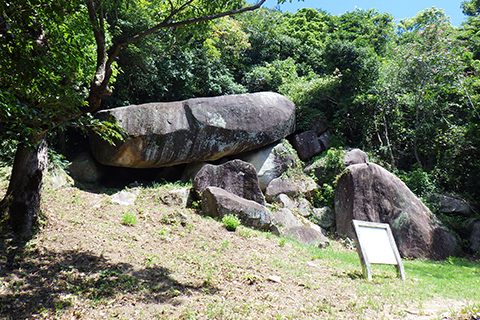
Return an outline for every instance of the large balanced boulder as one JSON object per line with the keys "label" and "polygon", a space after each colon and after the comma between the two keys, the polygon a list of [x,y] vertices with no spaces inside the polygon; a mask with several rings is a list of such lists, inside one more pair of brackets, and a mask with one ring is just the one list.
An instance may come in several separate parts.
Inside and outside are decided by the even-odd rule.
{"label": "large balanced boulder", "polygon": [[348,166],[339,179],[335,194],[335,210],[337,233],[343,236],[353,236],[353,229],[351,223],[352,219],[375,222],[389,223],[399,250],[402,256],[416,258],[426,257],[436,259],[441,259],[458,254],[458,242],[455,236],[440,224],[430,211],[409,189],[399,178],[378,165],[371,163],[359,163]]}
{"label": "large balanced boulder", "polygon": [[164,103],[153,103],[115,108],[101,111],[96,114],[97,119],[113,119],[124,131],[125,141],[116,141],[115,147],[93,133],[91,137],[91,148],[96,160],[105,165],[135,168],[149,168],[169,166],[197,161],[213,161],[229,155],[233,155],[263,147],[284,138],[295,130],[295,104],[280,94],[269,92],[204,98],[196,98],[183,101]]}
{"label": "large balanced boulder", "polygon": [[265,199],[259,186],[256,171],[253,165],[244,161],[236,159],[236,160],[229,161],[221,165],[217,165],[207,164],[200,169],[193,180],[194,189],[200,197],[209,186],[218,187],[245,199],[254,201],[263,205],[265,204]]}

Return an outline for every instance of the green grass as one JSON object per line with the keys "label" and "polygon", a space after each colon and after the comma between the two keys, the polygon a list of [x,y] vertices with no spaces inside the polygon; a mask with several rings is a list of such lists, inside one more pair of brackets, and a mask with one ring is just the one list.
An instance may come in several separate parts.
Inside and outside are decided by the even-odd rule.
{"label": "green grass", "polygon": [[312,258],[321,260],[323,264],[335,267],[338,271],[335,275],[339,277],[348,277],[356,281],[356,285],[360,294],[377,295],[389,295],[401,301],[424,301],[435,298],[452,299],[463,301],[480,301],[480,263],[461,258],[450,258],[444,261],[418,260],[403,260],[406,277],[406,281],[401,281],[397,276],[395,267],[386,265],[372,265],[373,281],[369,282],[363,277],[360,261],[357,253],[353,251],[347,251],[336,248],[319,249],[310,247],[307,252]]}
{"label": "green grass", "polygon": [[239,218],[234,215],[230,214],[227,214],[229,215],[225,215],[222,219],[222,222],[226,229],[230,231],[235,231],[237,228],[241,223],[239,219]]}
{"label": "green grass", "polygon": [[153,181],[149,187],[152,189],[158,189],[171,190],[181,188],[192,188],[193,186],[194,185],[190,182],[186,182],[186,183],[179,181],[173,182],[169,182],[163,181],[165,182],[161,182]]}
{"label": "green grass", "polygon": [[137,217],[135,213],[130,211],[124,211],[122,217],[121,223],[128,226],[134,226],[137,222]]}
{"label": "green grass", "polygon": [[423,295],[435,295],[450,299],[463,299],[476,301],[480,301],[480,263],[474,262],[459,258],[451,258],[441,262],[414,260],[404,262],[405,270],[407,277],[415,282],[415,286],[416,294]]}

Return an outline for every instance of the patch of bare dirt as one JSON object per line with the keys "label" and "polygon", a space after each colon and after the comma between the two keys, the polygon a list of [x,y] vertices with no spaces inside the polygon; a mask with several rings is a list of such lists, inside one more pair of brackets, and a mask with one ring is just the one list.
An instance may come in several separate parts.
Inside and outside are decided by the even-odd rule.
{"label": "patch of bare dirt", "polygon": [[[193,209],[163,204],[160,189],[137,189],[138,197],[134,205],[124,206],[112,202],[111,190],[91,191],[71,187],[55,190],[44,190],[42,207],[49,223],[28,243],[14,243],[8,235],[3,235],[0,251],[0,319],[9,319],[261,319],[425,319],[425,312],[391,302],[383,301],[377,305],[357,292],[352,283],[356,280],[320,259],[312,260],[305,250],[274,236],[241,227],[234,232],[228,232],[221,223],[200,217]],[[442,309],[442,304],[436,303],[437,308],[427,312],[434,319]],[[136,222],[127,219],[128,215],[136,217]]]}

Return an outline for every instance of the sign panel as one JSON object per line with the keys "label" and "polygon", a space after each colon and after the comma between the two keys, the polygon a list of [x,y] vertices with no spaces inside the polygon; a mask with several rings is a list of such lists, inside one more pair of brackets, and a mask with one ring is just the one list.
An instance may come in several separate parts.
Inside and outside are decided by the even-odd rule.
{"label": "sign panel", "polygon": [[371,264],[381,264],[396,265],[398,276],[405,280],[404,268],[394,239],[388,224],[368,222],[364,221],[354,220],[352,222],[355,230],[357,249],[362,265],[365,276],[370,280],[372,279],[371,272]]}

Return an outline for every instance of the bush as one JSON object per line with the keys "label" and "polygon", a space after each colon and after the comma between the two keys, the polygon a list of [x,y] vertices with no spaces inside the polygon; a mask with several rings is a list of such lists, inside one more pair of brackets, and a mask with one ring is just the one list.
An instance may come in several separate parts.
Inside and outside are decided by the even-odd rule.
{"label": "bush", "polygon": [[130,226],[134,226],[137,222],[137,217],[135,213],[133,212],[128,211],[124,211],[123,214],[121,223],[124,225]]}
{"label": "bush", "polygon": [[239,218],[232,214],[228,214],[223,217],[222,220],[223,225],[225,226],[227,230],[231,231],[235,231],[236,229],[241,223],[239,219]]}
{"label": "bush", "polygon": [[344,168],[344,161],[345,151],[341,148],[331,148],[320,157],[315,160],[315,165],[320,163],[322,168],[321,175],[312,176],[321,187],[314,192],[312,196],[312,202],[315,207],[320,207],[327,206],[333,209],[334,205],[334,198],[337,178]]}
{"label": "bush", "polygon": [[334,206],[334,202],[335,190],[333,185],[324,183],[321,188],[315,190],[312,196],[311,200],[314,207],[318,208],[326,206],[333,208]]}
{"label": "bush", "polygon": [[291,58],[284,60],[276,60],[271,63],[265,62],[263,65],[254,67],[250,72],[246,74],[243,80],[245,86],[250,92],[271,91],[279,92],[280,87],[285,83],[288,83],[296,81],[298,76],[296,68],[295,61]]}
{"label": "bush", "polygon": [[419,197],[426,198],[430,195],[434,193],[437,188],[433,175],[427,172],[423,171],[423,168],[418,167],[410,172],[404,172],[402,171],[398,173],[399,178],[407,185],[409,189]]}

